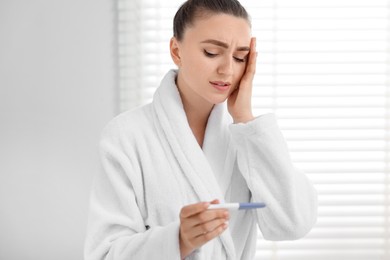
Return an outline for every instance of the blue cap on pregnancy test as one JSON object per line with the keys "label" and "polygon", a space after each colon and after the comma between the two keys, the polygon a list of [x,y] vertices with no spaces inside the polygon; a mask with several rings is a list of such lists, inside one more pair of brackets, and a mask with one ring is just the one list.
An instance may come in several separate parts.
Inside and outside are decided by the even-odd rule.
{"label": "blue cap on pregnancy test", "polygon": [[250,209],[262,208],[266,206],[265,203],[239,203],[239,210]]}

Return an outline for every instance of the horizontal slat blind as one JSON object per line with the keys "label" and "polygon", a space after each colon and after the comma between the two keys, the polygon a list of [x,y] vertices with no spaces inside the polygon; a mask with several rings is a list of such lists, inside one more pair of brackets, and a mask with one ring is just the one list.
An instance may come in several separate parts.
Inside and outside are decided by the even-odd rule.
{"label": "horizontal slat blind", "polygon": [[[242,0],[243,4],[252,16],[253,35],[258,38],[258,57],[257,72],[254,82],[253,103],[255,115],[270,112],[276,113],[280,125],[288,143],[294,163],[305,172],[314,183],[319,193],[319,215],[317,225],[305,238],[297,241],[273,242],[265,241],[260,235],[255,259],[270,259],[363,260],[390,259],[390,181],[389,176],[390,120],[390,0],[264,0],[260,1]],[[150,102],[154,92],[164,74],[174,66],[169,55],[169,40],[172,35],[172,19],[182,1],[148,0],[144,1],[118,0],[118,11],[120,79],[120,105],[122,111]]]}

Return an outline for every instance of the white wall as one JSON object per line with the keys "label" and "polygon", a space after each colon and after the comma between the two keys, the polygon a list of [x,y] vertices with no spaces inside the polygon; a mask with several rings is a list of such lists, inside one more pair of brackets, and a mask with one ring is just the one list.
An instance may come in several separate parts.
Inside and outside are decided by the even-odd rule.
{"label": "white wall", "polygon": [[88,208],[89,190],[94,173],[100,169],[97,152],[98,137],[103,126],[116,113],[117,99],[116,95],[115,24],[115,0],[0,0],[0,259],[9,260],[65,260],[82,259],[82,254]]}

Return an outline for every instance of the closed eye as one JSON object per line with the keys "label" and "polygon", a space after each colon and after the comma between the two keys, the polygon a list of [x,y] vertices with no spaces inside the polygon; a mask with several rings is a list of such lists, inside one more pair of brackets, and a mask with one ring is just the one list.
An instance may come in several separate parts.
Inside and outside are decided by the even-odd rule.
{"label": "closed eye", "polygon": [[[216,57],[219,54],[213,53],[212,53],[204,49],[203,51],[205,56],[212,58]],[[246,62],[246,57],[242,58],[234,57],[233,55],[233,59],[237,62],[242,63]]]}
{"label": "closed eye", "polygon": [[213,58],[212,57],[218,56],[216,55],[218,54],[211,53],[205,50],[204,51],[205,56]]}
{"label": "closed eye", "polygon": [[233,57],[236,61],[241,63],[246,62],[246,58],[242,58],[242,59],[237,57]]}

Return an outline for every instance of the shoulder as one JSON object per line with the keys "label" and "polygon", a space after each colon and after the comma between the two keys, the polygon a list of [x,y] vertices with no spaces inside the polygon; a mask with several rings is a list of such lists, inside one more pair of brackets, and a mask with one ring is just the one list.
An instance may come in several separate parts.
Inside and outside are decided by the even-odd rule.
{"label": "shoulder", "polygon": [[123,112],[116,116],[108,122],[101,132],[101,140],[107,140],[118,141],[124,137],[131,137],[136,138],[141,134],[146,132],[152,128],[153,122],[152,106],[149,104],[134,109]]}

